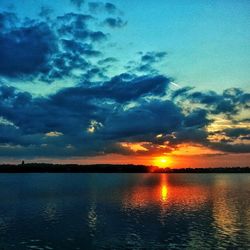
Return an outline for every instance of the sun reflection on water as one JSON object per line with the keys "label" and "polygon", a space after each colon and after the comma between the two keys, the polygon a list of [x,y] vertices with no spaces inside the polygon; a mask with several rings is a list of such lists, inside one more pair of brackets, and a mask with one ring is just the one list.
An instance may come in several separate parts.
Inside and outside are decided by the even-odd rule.
{"label": "sun reflection on water", "polygon": [[154,206],[159,206],[160,210],[164,209],[164,211],[174,205],[180,210],[184,208],[190,211],[199,209],[201,206],[205,205],[209,197],[209,191],[204,185],[196,184],[181,185],[182,182],[185,182],[185,178],[180,175],[176,176],[172,176],[168,174],[160,174],[158,175],[146,175],[141,177],[140,181],[129,187],[123,194],[123,207],[131,209],[142,209],[149,208],[153,205]]}
{"label": "sun reflection on water", "polygon": [[166,181],[166,176],[164,175],[162,176],[161,177],[161,198],[162,202],[166,202],[167,200],[168,193],[168,189]]}

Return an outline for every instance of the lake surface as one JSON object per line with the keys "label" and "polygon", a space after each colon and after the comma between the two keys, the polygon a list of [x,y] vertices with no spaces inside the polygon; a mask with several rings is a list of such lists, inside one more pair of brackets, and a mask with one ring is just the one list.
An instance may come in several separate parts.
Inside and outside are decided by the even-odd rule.
{"label": "lake surface", "polygon": [[28,249],[56,249],[60,250],[81,249],[87,250],[98,249],[189,249],[250,249],[250,174],[0,174],[0,250],[13,249],[17,250]]}

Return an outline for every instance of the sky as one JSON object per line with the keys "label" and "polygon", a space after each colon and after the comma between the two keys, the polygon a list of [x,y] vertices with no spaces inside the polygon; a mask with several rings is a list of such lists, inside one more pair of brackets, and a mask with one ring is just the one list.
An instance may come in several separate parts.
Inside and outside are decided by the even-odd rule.
{"label": "sky", "polygon": [[250,158],[250,73],[249,69],[250,63],[250,5],[249,1],[195,0],[175,0],[143,1],[136,0],[118,1],[56,0],[25,0],[19,1],[1,0],[0,7],[0,163],[35,162],[77,163],[82,164],[98,163],[158,165],[162,167],[215,167],[248,166]]}

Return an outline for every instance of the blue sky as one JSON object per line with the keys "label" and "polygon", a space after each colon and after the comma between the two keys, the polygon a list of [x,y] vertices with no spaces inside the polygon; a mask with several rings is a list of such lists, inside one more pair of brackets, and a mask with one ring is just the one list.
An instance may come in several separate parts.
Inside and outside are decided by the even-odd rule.
{"label": "blue sky", "polygon": [[[249,44],[250,36],[249,31],[250,27],[250,5],[248,1],[224,1],[220,0],[202,1],[197,0],[193,1],[182,0],[176,1],[171,0],[167,1],[162,0],[156,1],[145,0],[141,1],[127,0],[129,1],[110,1],[118,6],[122,13],[122,17],[127,21],[127,25],[120,30],[111,31],[110,44],[117,44],[113,48],[108,45],[107,54],[114,55],[123,62],[131,60],[137,51],[145,51],[158,50],[167,52],[168,56],[160,69],[164,74],[168,74],[175,78],[181,86],[188,85],[196,86],[202,89],[209,89],[220,90],[225,87],[233,87],[238,86],[249,90],[249,79],[250,75],[249,70],[250,51]],[[3,0],[1,5],[4,10],[7,6],[10,10],[13,8],[19,16],[27,17],[36,17],[40,10],[41,6],[45,6],[49,7],[53,10],[52,15],[61,15],[68,12],[74,11],[80,13],[86,13],[88,10],[87,4],[82,5],[81,9],[76,9],[68,0],[62,1],[11,1]],[[97,14],[101,16],[102,12]]]}
{"label": "blue sky", "polygon": [[227,87],[231,87],[237,84],[242,87],[249,87],[249,69],[248,71],[250,51],[248,44],[249,40],[250,11],[249,2],[245,1],[187,1],[124,1],[123,7],[124,7],[127,19],[129,20],[127,28],[123,34],[118,33],[118,38],[120,43],[130,37],[133,42],[132,50],[142,48],[147,51],[153,48],[167,51],[169,55],[166,66],[163,70],[172,75],[183,84],[189,84],[205,88],[210,88],[219,89],[223,86]]}
{"label": "blue sky", "polygon": [[[249,158],[250,146],[249,104],[250,26],[250,5],[248,1],[190,1],[186,0],[168,1],[90,1],[74,0],[56,1],[12,1],[2,0],[0,6],[0,94],[1,98],[0,113],[0,157],[7,161],[23,158],[28,159],[78,160],[105,157],[107,162],[110,154],[118,155],[123,163],[126,156],[145,157],[160,155],[187,156],[201,154],[205,156],[230,154],[231,159],[239,153]],[[182,149],[187,148],[188,153]]]}

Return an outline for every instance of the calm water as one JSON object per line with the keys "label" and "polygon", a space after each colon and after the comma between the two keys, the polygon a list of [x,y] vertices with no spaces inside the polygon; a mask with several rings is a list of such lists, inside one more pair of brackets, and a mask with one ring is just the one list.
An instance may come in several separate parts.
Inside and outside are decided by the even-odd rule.
{"label": "calm water", "polygon": [[157,249],[250,249],[250,174],[244,174],[95,174],[0,174],[0,250],[7,249],[56,249],[60,250],[81,249],[87,250],[96,249]]}

